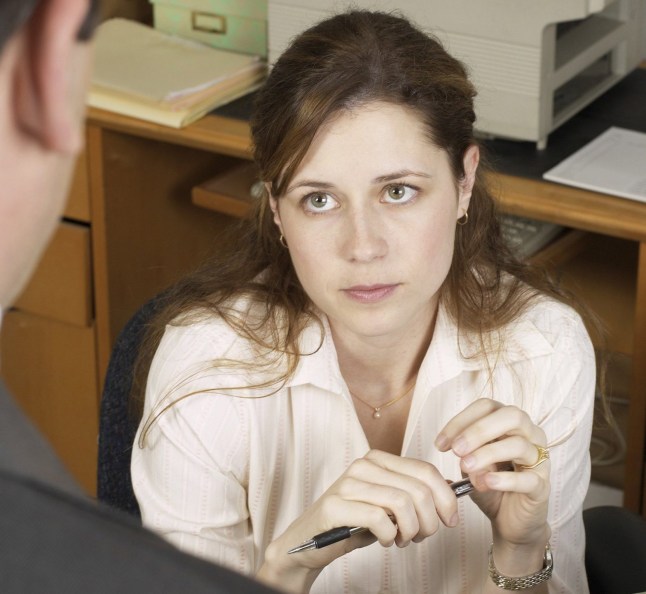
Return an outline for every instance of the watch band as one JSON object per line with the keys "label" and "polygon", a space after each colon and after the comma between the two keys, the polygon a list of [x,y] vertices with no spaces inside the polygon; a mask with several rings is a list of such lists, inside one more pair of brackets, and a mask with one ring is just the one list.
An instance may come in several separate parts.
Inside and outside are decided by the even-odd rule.
{"label": "watch band", "polygon": [[549,542],[545,548],[543,568],[537,572],[526,576],[516,577],[506,576],[498,572],[495,566],[493,558],[493,543],[489,549],[489,561],[488,568],[490,576],[495,585],[502,589],[512,591],[518,591],[531,588],[548,580],[552,576],[553,568],[553,557]]}

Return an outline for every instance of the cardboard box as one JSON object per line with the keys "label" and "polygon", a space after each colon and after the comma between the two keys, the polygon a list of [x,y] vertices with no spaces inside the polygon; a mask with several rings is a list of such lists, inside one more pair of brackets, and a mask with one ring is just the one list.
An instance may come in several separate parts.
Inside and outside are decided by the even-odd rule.
{"label": "cardboard box", "polygon": [[154,26],[161,31],[192,39],[219,48],[242,53],[256,55],[266,58],[267,54],[267,0],[150,0],[153,6]]}

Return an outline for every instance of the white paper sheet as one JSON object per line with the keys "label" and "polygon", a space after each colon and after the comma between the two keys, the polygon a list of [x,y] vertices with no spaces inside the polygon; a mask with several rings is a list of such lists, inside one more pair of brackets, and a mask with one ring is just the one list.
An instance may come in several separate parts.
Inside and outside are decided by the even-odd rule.
{"label": "white paper sheet", "polygon": [[592,141],[577,151],[543,175],[544,179],[573,186],[618,196],[646,203],[646,133],[615,127],[611,127]]}

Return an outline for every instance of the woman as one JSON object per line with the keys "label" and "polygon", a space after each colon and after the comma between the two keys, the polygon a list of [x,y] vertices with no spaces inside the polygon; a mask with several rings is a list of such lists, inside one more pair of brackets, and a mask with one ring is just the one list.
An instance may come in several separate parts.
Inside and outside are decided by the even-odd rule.
{"label": "woman", "polygon": [[[585,593],[581,507],[589,479],[589,445],[594,387],[594,353],[581,320],[549,282],[514,258],[503,245],[473,135],[473,89],[462,66],[435,41],[394,15],[355,11],[330,18],[299,36],[275,65],[258,99],[252,121],[255,158],[266,188],[253,221],[232,252],[179,286],[158,323],[162,336],[148,375],[139,445],[133,452],[132,477],[145,523],[184,549],[232,567],[291,592],[499,592],[500,588]],[[370,531],[319,550],[288,554],[288,550],[322,532],[339,526],[364,526]],[[458,501],[447,482],[468,475],[477,491]]]}

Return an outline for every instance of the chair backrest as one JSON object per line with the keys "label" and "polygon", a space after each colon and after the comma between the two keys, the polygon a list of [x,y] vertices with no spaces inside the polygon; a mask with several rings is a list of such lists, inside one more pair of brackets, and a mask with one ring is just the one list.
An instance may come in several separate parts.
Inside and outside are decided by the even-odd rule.
{"label": "chair backrest", "polygon": [[632,594],[646,592],[646,519],[622,507],[608,506],[600,506],[584,510],[583,516],[586,533],[586,542],[585,565],[589,584],[590,594]]}
{"label": "chair backrest", "polygon": [[113,349],[107,371],[101,400],[99,434],[97,496],[100,501],[134,515],[141,516],[133,490],[130,471],[130,461],[133,444],[139,420],[132,417],[128,402],[132,386],[135,360],[148,323],[162,305],[164,293],[160,293],[142,306],[128,322],[118,336]]}

